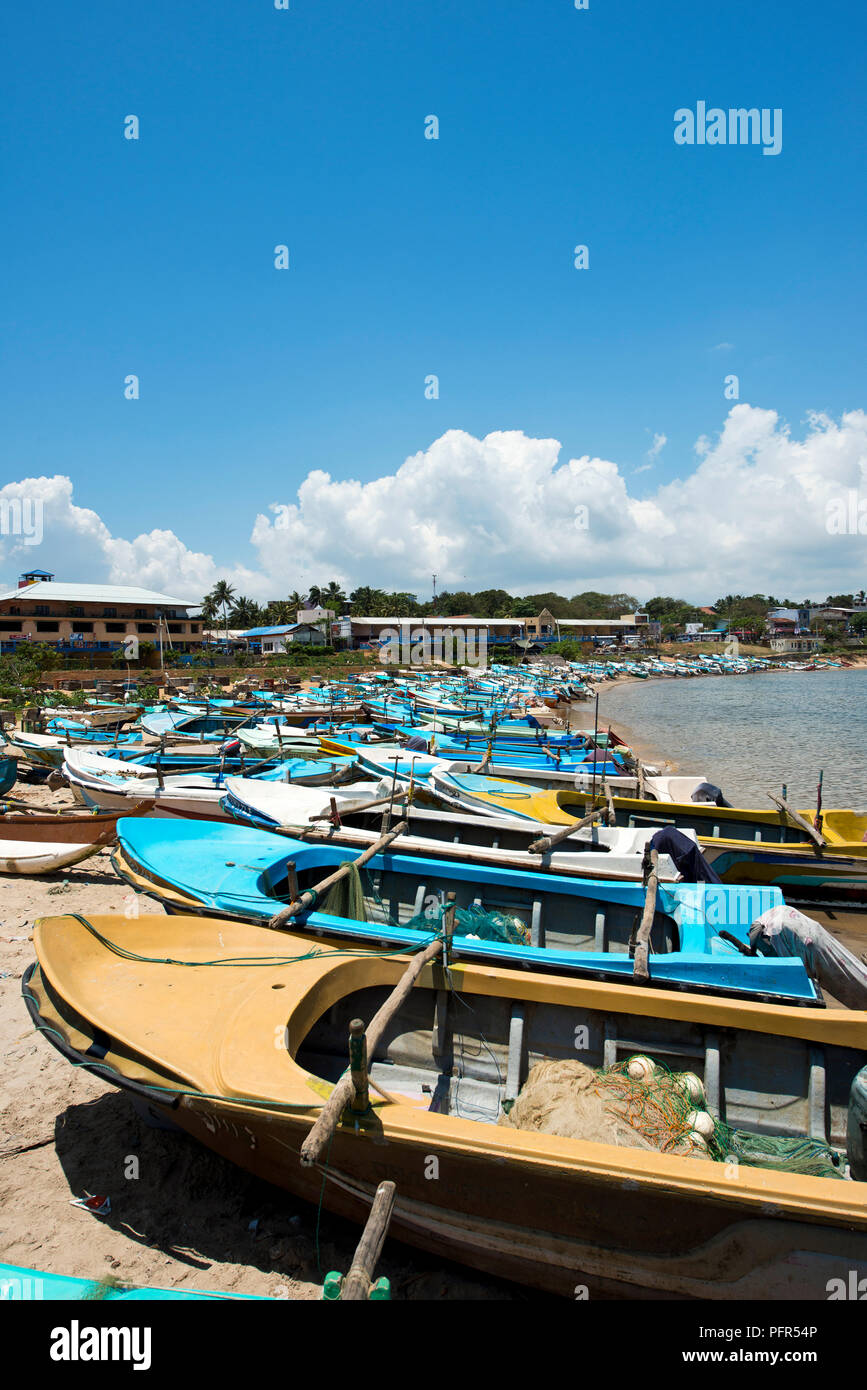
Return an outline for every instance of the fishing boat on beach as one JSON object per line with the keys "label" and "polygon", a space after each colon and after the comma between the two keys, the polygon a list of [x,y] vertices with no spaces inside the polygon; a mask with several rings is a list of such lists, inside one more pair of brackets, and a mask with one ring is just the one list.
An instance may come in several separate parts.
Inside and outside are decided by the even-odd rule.
{"label": "fishing boat on beach", "polygon": [[[636,881],[642,878],[645,854],[655,830],[611,828],[604,824],[604,811],[593,823],[577,830],[551,850],[530,851],[530,846],[548,836],[553,828],[540,822],[469,814],[420,806],[407,796],[392,798],[388,783],[371,783],[315,790],[249,778],[228,777],[223,805],[232,819],[255,827],[365,849],[381,837],[385,808],[409,825],[400,842],[401,853],[420,853],[467,862],[535,871],[548,869],[588,877]],[[659,879],[675,881],[681,877],[667,854],[661,854],[658,863]],[[685,837],[695,843],[695,835],[688,831]],[[366,787],[370,789],[366,798],[360,795]]]}
{"label": "fishing boat on beach", "polygon": [[[867,1013],[802,1008],[615,984],[469,962],[444,969],[437,953],[411,957],[312,950],[309,937],[208,918],[176,917],[170,950],[164,920],[147,915],[43,918],[33,934],[37,958],[21,987],[33,1023],[66,1059],[120,1088],[230,1161],[341,1216],[363,1222],[384,1176],[398,1185],[390,1232],[398,1239],[488,1273],[572,1299],[578,1285],[591,1295],[731,1300],[824,1299],[843,1270],[867,1279]],[[577,1110],[559,1127],[549,1105],[535,1125],[526,1113],[540,1071],[551,1079],[579,1074],[606,1125],[592,1128]],[[352,1020],[367,1028],[367,1065],[344,1080]],[[616,1114],[634,1114],[631,1137]],[[430,1155],[442,1180],[430,1181]]]}
{"label": "fishing boat on beach", "polygon": [[[127,884],[158,899],[168,911],[223,916],[272,926],[287,905],[303,902],[289,926],[332,941],[352,940],[382,949],[418,948],[428,943],[442,918],[448,892],[455,895],[455,959],[495,961],[526,969],[548,969],[603,978],[633,978],[631,951],[646,897],[642,883],[598,880],[403,853],[394,843],[329,888],[331,874],[360,857],[344,846],[306,842],[239,825],[137,820],[119,822],[114,868]],[[650,974],[654,983],[813,1003],[820,998],[800,959],[743,955],[752,922],[783,901],[778,890],[761,891],[702,884],[660,884],[650,935]]]}
{"label": "fishing boat on beach", "polygon": [[[724,882],[780,887],[789,902],[811,905],[867,905],[867,816],[848,810],[822,810],[820,831],[811,822],[812,811],[793,812],[780,803],[779,809],[740,808],[685,800],[666,802],[635,798],[614,792],[613,803],[616,825],[629,828],[670,826],[678,830],[693,830],[706,860]],[[583,817],[594,803],[586,792],[576,790],[538,791],[519,796],[519,789],[490,787],[475,793],[476,799],[497,811],[562,825]],[[451,784],[441,769],[431,775],[432,789],[448,793]]]}
{"label": "fishing boat on beach", "polygon": [[[103,816],[72,814],[44,814],[29,811],[7,810],[0,815],[0,873],[19,875],[43,875],[76,864],[114,843],[118,817],[114,815]],[[134,816],[143,810],[139,804],[129,803],[129,815]]]}

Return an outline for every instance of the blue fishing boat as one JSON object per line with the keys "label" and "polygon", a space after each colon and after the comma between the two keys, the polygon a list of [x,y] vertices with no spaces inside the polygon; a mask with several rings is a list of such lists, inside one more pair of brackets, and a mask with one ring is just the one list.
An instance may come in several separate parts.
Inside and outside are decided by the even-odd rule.
{"label": "blue fishing boat", "polygon": [[[454,958],[621,981],[631,981],[634,967],[628,946],[641,916],[645,897],[642,885],[503,868],[402,853],[394,847],[371,858],[355,878],[344,879],[317,899],[317,887],[342,864],[358,857],[345,846],[309,843],[236,824],[123,818],[118,821],[118,849],[112,859],[117,871],[132,887],[158,898],[169,911],[227,917],[266,925],[278,911],[311,889],[313,906],[295,915],[291,927],[337,942],[355,941],[367,947],[397,950],[424,946],[440,928],[447,892],[456,894]],[[747,957],[723,937],[724,931],[746,946],[751,923],[764,912],[783,903],[779,890],[755,890],[711,884],[660,884],[651,938],[650,974],[653,985],[717,991],[791,1003],[815,1004],[821,999],[800,958]]]}
{"label": "blue fishing boat", "polygon": [[16,783],[18,771],[18,765],[17,761],[14,757],[4,756],[0,755],[0,796],[4,795],[9,792]]}
{"label": "blue fishing boat", "polygon": [[0,1264],[0,1301],[85,1301],[89,1302],[126,1301],[192,1301],[237,1299],[261,1301],[257,1296],[200,1292],[192,1290],[146,1287],[124,1284],[116,1280],[90,1280],[7,1264]]}

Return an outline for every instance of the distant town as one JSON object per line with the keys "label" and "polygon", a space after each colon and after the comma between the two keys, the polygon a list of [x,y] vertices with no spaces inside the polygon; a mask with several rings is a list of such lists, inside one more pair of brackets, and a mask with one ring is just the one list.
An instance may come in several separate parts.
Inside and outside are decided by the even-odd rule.
{"label": "distant town", "polygon": [[63,657],[115,657],[153,650],[188,659],[196,653],[271,655],[284,653],[294,645],[342,650],[373,650],[392,630],[421,629],[435,637],[445,632],[472,632],[503,652],[523,653],[618,646],[636,648],[671,641],[689,643],[738,641],[763,644],[779,654],[811,653],[829,641],[856,646],[867,638],[867,593],[829,594],[823,601],[780,599],[772,595],[728,595],[709,606],[696,606],[685,600],[660,596],[643,603],[629,594],[588,591],[570,597],[550,592],[515,597],[504,590],[444,591],[421,603],[414,595],[362,586],[346,593],[336,581],[260,605],[222,580],[199,601],[135,587],[59,580],[49,571],[34,570],[21,574],[15,587],[0,593],[0,654],[9,655],[36,642]]}

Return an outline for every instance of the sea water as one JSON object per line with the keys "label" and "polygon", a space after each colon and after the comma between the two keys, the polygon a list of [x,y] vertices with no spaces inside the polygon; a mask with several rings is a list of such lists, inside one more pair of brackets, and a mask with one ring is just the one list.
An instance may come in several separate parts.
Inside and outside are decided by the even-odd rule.
{"label": "sea water", "polygon": [[[768,791],[779,795],[785,783],[792,806],[815,808],[818,777],[823,770],[823,807],[867,810],[867,667],[807,672],[777,671],[733,676],[647,679],[618,687],[617,681],[602,685],[599,701],[599,727],[611,723],[650,762],[672,761],[679,772],[701,774],[719,786],[731,803],[771,809]],[[581,705],[585,725],[590,705]]]}

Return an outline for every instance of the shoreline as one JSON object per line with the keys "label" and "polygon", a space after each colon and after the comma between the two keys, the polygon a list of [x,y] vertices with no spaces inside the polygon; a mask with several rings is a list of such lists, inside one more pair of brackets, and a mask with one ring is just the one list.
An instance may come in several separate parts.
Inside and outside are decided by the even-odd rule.
{"label": "shoreline", "polygon": [[[659,767],[661,775],[677,774],[703,776],[713,783],[714,777],[705,768],[694,766],[663,751],[656,745],[648,741],[634,725],[628,724],[615,715],[613,719],[603,718],[603,699],[606,694],[635,685],[647,686],[652,682],[655,688],[661,681],[681,684],[686,681],[739,680],[786,671],[786,667],[765,671],[760,670],[741,674],[732,672],[721,675],[695,676],[650,676],[645,679],[628,674],[620,675],[613,681],[587,682],[595,700],[572,702],[569,707],[571,724],[588,727],[587,713],[592,709],[597,695],[599,699],[600,727],[611,728],[643,762]],[[839,674],[847,670],[867,668],[867,656],[851,659],[850,667],[828,667],[803,674]],[[589,727],[594,725],[591,717]]]}

